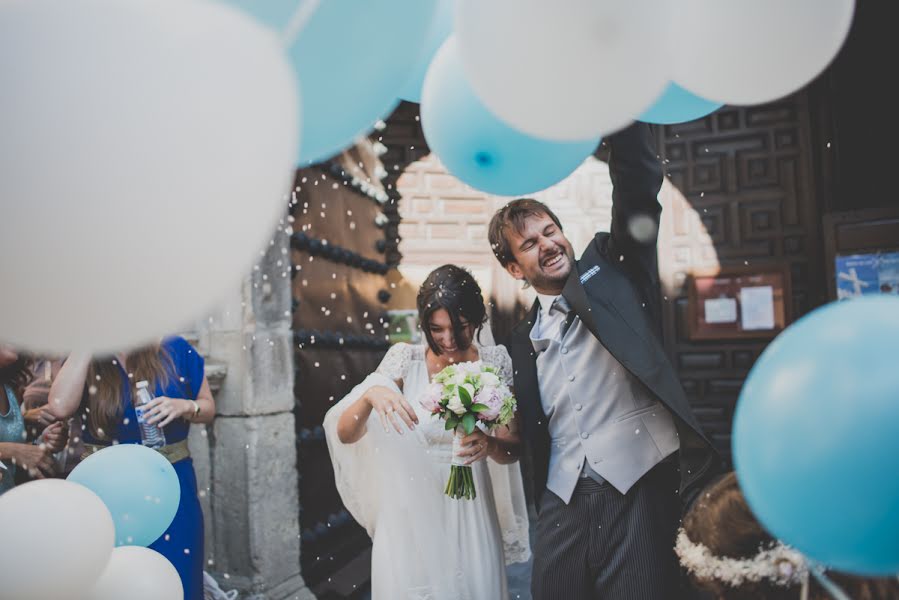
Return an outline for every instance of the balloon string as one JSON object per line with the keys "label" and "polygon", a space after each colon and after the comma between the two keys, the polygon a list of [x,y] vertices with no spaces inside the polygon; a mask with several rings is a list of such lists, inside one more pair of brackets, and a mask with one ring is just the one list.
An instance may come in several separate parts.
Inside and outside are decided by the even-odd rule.
{"label": "balloon string", "polygon": [[290,48],[295,43],[297,38],[309,21],[320,4],[321,0],[300,0],[296,8],[282,34],[282,42],[285,49]]}
{"label": "balloon string", "polygon": [[847,594],[839,587],[827,577],[824,575],[823,570],[819,567],[809,568],[810,573],[825,590],[836,600],[851,600]]}

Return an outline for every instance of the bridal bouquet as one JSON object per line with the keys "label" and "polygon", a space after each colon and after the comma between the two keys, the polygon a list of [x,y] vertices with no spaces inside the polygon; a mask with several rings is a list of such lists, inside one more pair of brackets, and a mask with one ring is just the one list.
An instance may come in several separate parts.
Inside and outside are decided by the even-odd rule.
{"label": "bridal bouquet", "polygon": [[448,366],[434,376],[433,381],[420,403],[430,413],[438,416],[445,421],[445,429],[454,431],[453,456],[450,473],[445,492],[449,497],[472,499],[476,497],[475,487],[471,467],[464,464],[463,460],[457,457],[463,435],[471,434],[479,422],[487,430],[510,423],[516,409],[516,401],[508,387],[501,381],[497,369],[477,361]]}

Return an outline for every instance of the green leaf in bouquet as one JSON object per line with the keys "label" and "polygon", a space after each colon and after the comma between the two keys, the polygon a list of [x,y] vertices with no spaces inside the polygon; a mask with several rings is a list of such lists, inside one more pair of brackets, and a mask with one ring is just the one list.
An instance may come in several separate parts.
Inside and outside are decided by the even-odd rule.
{"label": "green leaf in bouquet", "polygon": [[505,425],[511,422],[514,415],[515,406],[514,403],[504,403],[503,407],[501,408],[497,422],[502,425]]}
{"label": "green leaf in bouquet", "polygon": [[473,432],[475,428],[476,418],[473,413],[466,413],[462,418],[462,423],[466,434],[469,435]]}
{"label": "green leaf in bouquet", "polygon": [[448,366],[435,375],[434,374],[433,380],[434,382],[443,384],[444,383],[452,378],[455,372],[455,368],[452,366]]}
{"label": "green leaf in bouquet", "polygon": [[459,420],[457,416],[451,416],[446,419],[445,430],[454,430],[459,423]]}
{"label": "green leaf in bouquet", "polygon": [[472,405],[472,400],[471,396],[466,388],[459,386],[461,387],[457,387],[459,396],[462,401],[463,405],[468,408]]}
{"label": "green leaf in bouquet", "polygon": [[473,404],[470,408],[471,411],[475,413],[484,412],[488,411],[489,407],[483,404]]}

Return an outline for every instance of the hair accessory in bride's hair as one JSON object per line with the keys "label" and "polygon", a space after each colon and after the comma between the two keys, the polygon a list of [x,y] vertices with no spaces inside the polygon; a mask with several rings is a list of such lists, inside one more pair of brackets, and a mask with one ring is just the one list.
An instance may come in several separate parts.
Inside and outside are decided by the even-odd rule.
{"label": "hair accessory in bride's hair", "polygon": [[747,582],[758,582],[765,580],[784,587],[807,583],[809,572],[805,558],[798,552],[778,542],[766,549],[762,548],[755,556],[742,559],[714,555],[706,546],[691,541],[682,527],[678,533],[675,549],[682,565],[693,575],[699,579],[720,581],[732,587],[738,587]]}

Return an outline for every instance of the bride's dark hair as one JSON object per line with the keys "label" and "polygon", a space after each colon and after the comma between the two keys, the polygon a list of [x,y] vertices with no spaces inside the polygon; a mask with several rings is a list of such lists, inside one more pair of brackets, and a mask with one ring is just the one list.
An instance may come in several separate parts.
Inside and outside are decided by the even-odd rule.
{"label": "bride's dark hair", "polygon": [[475,327],[475,336],[479,336],[481,330],[487,318],[482,292],[476,280],[468,271],[455,265],[448,264],[440,267],[431,272],[419,289],[417,303],[420,322],[430,349],[437,355],[442,353],[433,339],[429,326],[431,315],[442,308],[446,310],[452,323],[454,340],[458,343],[465,339],[464,330],[467,324]]}

